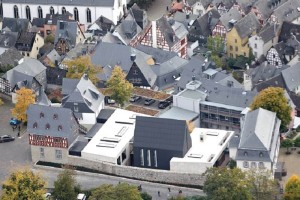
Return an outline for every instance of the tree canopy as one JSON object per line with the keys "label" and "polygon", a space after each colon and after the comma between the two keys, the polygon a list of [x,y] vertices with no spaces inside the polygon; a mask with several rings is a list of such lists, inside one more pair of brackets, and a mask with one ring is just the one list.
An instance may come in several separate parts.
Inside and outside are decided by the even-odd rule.
{"label": "tree canopy", "polygon": [[269,88],[262,90],[254,99],[250,107],[253,111],[254,110],[260,107],[270,111],[275,112],[277,116],[281,121],[281,125],[285,127],[290,123],[291,119],[291,108],[284,94],[284,90],[282,88],[276,87],[269,87]]}
{"label": "tree canopy", "polygon": [[141,194],[139,192],[136,186],[130,185],[126,183],[122,183],[115,186],[107,184],[102,185],[94,190],[92,193],[91,197],[88,199],[95,200],[142,200]]}
{"label": "tree canopy", "polygon": [[128,101],[132,94],[133,89],[133,85],[128,81],[127,81],[125,77],[126,77],[121,68],[122,67],[116,66],[113,70],[110,78],[107,82],[107,85],[109,89],[112,93],[111,98],[113,99],[122,107],[124,106],[124,102]]}
{"label": "tree canopy", "polygon": [[286,185],[285,187],[284,200],[296,200],[300,199],[300,178],[296,175],[292,175],[288,180]]}
{"label": "tree canopy", "polygon": [[251,193],[249,189],[249,183],[246,179],[246,174],[238,168],[230,169],[223,167],[218,168],[211,168],[207,170],[206,175],[206,180],[204,184],[203,190],[207,195],[207,199],[214,200],[251,200]]}
{"label": "tree canopy", "polygon": [[72,60],[68,60],[63,62],[63,65],[66,65],[68,69],[66,76],[68,78],[76,79],[80,79],[83,75],[85,73],[87,73],[90,80],[96,85],[96,84],[99,80],[98,76],[97,78],[97,73],[101,72],[102,70],[100,66],[97,66],[92,63],[90,56],[86,55],[85,56],[81,56],[76,58]]}
{"label": "tree canopy", "polygon": [[284,139],[281,143],[281,147],[286,148],[287,148],[287,152],[288,152],[290,147],[293,147],[294,142],[293,141],[293,140],[286,138],[288,139]]}
{"label": "tree canopy", "polygon": [[77,196],[76,187],[78,187],[74,176],[75,174],[73,170],[69,169],[64,169],[58,176],[56,181],[54,183],[54,189],[52,194],[55,200],[56,199],[63,200],[76,199]]}
{"label": "tree canopy", "polygon": [[12,109],[11,110],[13,117],[23,122],[26,122],[27,120],[27,115],[26,113],[29,106],[31,104],[35,103],[35,96],[36,96],[32,90],[24,87],[22,87],[22,88],[16,91],[16,103],[14,108]]}
{"label": "tree canopy", "polygon": [[42,200],[44,199],[45,189],[46,183],[39,174],[37,174],[33,173],[30,169],[19,169],[21,170],[14,171],[4,183],[3,182],[2,189],[3,189],[2,193],[1,200],[15,200],[19,199],[34,200]]}

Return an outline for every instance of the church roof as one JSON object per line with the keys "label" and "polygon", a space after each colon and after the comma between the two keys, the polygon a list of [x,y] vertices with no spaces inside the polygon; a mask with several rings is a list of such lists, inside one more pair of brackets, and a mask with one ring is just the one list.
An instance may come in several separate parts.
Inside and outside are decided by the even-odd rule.
{"label": "church roof", "polygon": [[78,0],[71,0],[73,1],[67,0],[39,0],[38,2],[35,0],[5,0],[1,1],[4,3],[8,3],[15,4],[13,3],[28,4],[37,4],[56,5],[65,5],[84,6],[97,6],[106,7],[110,7],[114,6],[115,1],[111,0],[100,0],[96,1],[92,0],[84,0],[86,1]]}

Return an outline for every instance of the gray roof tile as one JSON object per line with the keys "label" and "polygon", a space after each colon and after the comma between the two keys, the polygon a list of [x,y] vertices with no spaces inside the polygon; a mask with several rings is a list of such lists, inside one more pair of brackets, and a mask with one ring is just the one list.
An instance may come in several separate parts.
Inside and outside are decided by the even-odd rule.
{"label": "gray roof tile", "polygon": [[298,63],[282,71],[282,75],[287,88],[288,88],[289,91],[294,91],[300,84],[300,76],[299,78],[300,70],[300,63]]}
{"label": "gray roof tile", "polygon": [[241,38],[244,38],[251,35],[254,32],[260,29],[260,24],[254,13],[249,13],[243,18],[237,22],[234,26],[236,29],[238,33]]}
{"label": "gray roof tile", "polygon": [[[39,0],[38,4],[55,5],[61,5],[80,6],[94,6],[107,7],[111,7],[114,5],[115,1],[113,0],[97,0],[99,1],[91,0],[85,0],[83,4],[82,0],[71,0],[73,1],[67,0]],[[4,0],[1,2],[6,3],[14,3],[31,4],[37,4],[37,1],[35,0]]]}

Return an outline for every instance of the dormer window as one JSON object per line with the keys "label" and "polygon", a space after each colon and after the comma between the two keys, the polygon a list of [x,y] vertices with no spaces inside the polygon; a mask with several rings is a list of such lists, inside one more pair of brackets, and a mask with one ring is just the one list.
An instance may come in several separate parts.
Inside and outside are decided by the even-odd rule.
{"label": "dormer window", "polygon": [[59,125],[58,127],[58,131],[61,131],[62,129],[62,125]]}
{"label": "dormer window", "polygon": [[263,153],[261,151],[259,154],[259,157],[263,157]]}
{"label": "dormer window", "polygon": [[48,122],[45,127],[47,130],[50,129],[50,124]]}
{"label": "dormer window", "polygon": [[248,152],[246,150],[244,153],[244,156],[248,156]]}
{"label": "dormer window", "polygon": [[40,114],[40,118],[44,118],[44,113],[42,111]]}
{"label": "dormer window", "polygon": [[33,128],[37,128],[37,123],[36,121],[33,125]]}
{"label": "dormer window", "polygon": [[55,113],[53,116],[53,120],[54,118],[56,120],[58,117],[57,113],[56,115]]}

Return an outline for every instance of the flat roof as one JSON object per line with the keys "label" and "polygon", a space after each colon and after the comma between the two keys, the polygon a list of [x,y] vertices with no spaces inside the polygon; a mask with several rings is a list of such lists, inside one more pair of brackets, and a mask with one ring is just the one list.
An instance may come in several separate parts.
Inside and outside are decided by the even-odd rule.
{"label": "flat roof", "polygon": [[195,128],[191,134],[192,143],[192,147],[190,149],[183,158],[178,158],[174,157],[171,161],[178,162],[185,162],[210,163],[214,164],[220,156],[221,154],[227,146],[227,145],[231,138],[234,134],[234,131],[230,131],[214,129],[196,128]]}
{"label": "flat roof", "polygon": [[187,121],[193,120],[199,116],[200,115],[196,113],[188,110],[177,107],[173,107],[170,109],[158,116],[160,118],[165,118],[181,120],[189,120]]}
{"label": "flat roof", "polygon": [[116,163],[117,158],[119,157],[128,145],[131,140],[133,139],[134,133],[136,116],[147,116],[142,114],[126,110],[120,109],[116,109],[115,111],[102,127],[100,128],[91,140],[81,152],[83,158],[90,160],[97,161],[107,162],[112,163]]}
{"label": "flat roof", "polygon": [[180,96],[193,99],[198,100],[198,99],[203,100],[205,99],[206,95],[207,94],[204,94],[201,92],[197,90],[191,90],[187,89],[183,91],[178,94],[178,96]]}

